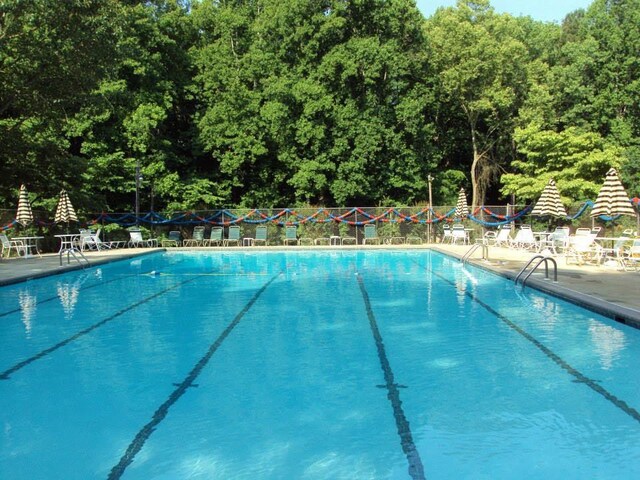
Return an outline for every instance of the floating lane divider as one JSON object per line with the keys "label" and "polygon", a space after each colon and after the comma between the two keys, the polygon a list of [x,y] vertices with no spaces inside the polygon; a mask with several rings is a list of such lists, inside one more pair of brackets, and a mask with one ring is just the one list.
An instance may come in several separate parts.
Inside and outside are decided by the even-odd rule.
{"label": "floating lane divider", "polygon": [[18,363],[6,370],[0,373],[0,380],[8,380],[12,374],[26,366],[46,356],[106,324],[126,313],[168,292],[188,283],[195,281],[199,277],[194,277],[177,283],[154,294],[128,306],[122,309],[100,321],[86,328],[50,347]]}
{"label": "floating lane divider", "polygon": [[363,281],[362,275],[358,275],[358,282],[364,302],[371,330],[374,338],[381,367],[383,371],[385,382],[384,388],[387,390],[387,395],[392,407],[398,433],[400,437],[402,449],[406,456],[409,464],[408,471],[412,479],[417,480],[425,480],[424,468],[418,451],[414,443],[409,423],[403,410],[399,392],[399,385],[395,383],[394,375],[389,362],[384,345],[370,301],[369,296]]}
{"label": "floating lane divider", "polygon": [[205,367],[213,355],[233,330],[262,294],[283,272],[279,272],[261,287],[212,344],[207,351],[181,383],[177,384],[177,387],[162,405],[155,411],[150,422],[143,426],[137,434],[118,463],[112,469],[108,477],[109,480],[116,480],[121,478],[127,468],[133,461],[135,457],[156,428],[164,419],[167,415],[172,405],[174,404],[182,397],[189,387],[193,386],[194,382]]}
{"label": "floating lane divider", "polygon": [[[488,311],[535,346],[546,356],[568,373],[574,377],[577,383],[582,383],[603,397],[636,421],[640,423],[640,413],[624,401],[620,399],[603,387],[598,384],[597,381],[588,377],[572,366],[565,360],[521,327],[499,312],[472,293],[468,291],[463,291],[463,293]],[[444,276],[436,272],[429,268],[414,261],[420,267],[424,268],[455,288],[457,288],[455,283]]]}

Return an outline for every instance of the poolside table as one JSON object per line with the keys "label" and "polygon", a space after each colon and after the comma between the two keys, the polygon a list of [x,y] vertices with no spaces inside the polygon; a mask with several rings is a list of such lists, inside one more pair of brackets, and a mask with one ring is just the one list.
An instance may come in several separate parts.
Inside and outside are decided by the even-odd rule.
{"label": "poolside table", "polygon": [[53,237],[60,238],[61,242],[60,248],[58,252],[59,254],[67,250],[75,250],[80,238],[80,234],[58,234]]}
{"label": "poolside table", "polygon": [[535,238],[536,238],[538,245],[537,252],[540,252],[551,245],[548,239],[552,232],[543,231],[539,231],[537,232],[533,232]]}
{"label": "poolside table", "polygon": [[28,258],[34,256],[33,251],[40,257],[41,257],[40,251],[37,247],[38,240],[43,239],[43,236],[26,236],[22,237],[13,237],[12,240],[17,240],[22,241],[24,245],[25,253],[24,258]]}

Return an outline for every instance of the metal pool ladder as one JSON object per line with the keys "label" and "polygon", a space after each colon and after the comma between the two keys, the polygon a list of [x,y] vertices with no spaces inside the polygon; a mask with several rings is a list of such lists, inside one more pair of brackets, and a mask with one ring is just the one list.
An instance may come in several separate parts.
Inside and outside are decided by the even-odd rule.
{"label": "metal pool ladder", "polygon": [[557,262],[551,257],[543,255],[534,255],[529,261],[520,271],[516,276],[514,280],[515,284],[517,285],[520,278],[526,271],[529,266],[533,264],[532,268],[525,275],[522,280],[522,287],[524,288],[528,279],[537,268],[544,262],[545,266],[545,279],[548,280],[549,278],[549,267],[548,265],[550,261],[553,265],[554,273],[554,283],[557,283]]}
{"label": "metal pool ladder", "polygon": [[[90,264],[89,260],[83,255],[82,251],[72,247],[73,248],[68,248],[64,249],[59,252],[59,262],[61,267],[63,263],[62,257],[63,259],[63,254],[67,253],[67,264],[71,263],[70,262],[70,256],[72,256],[78,263],[82,265],[80,258],[86,262],[85,266],[89,266]],[[78,258],[77,254],[81,257]]]}
{"label": "metal pool ladder", "polygon": [[460,260],[463,265],[478,248],[482,248],[482,259],[485,260],[489,260],[488,246],[484,244],[480,243],[476,243],[466,252]]}

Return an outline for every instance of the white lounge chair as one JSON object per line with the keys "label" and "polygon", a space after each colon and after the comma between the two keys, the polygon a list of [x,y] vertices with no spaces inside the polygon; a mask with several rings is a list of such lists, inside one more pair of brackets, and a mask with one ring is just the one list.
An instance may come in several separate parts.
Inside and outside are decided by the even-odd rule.
{"label": "white lounge chair", "polygon": [[495,240],[494,245],[500,247],[506,247],[510,246],[510,241],[512,240],[510,236],[510,228],[504,226],[498,230]]}
{"label": "white lounge chair", "polygon": [[521,249],[537,249],[538,243],[532,230],[530,225],[522,225],[516,234],[517,236],[509,241],[511,247]]}
{"label": "white lounge chair", "polygon": [[80,234],[79,239],[80,247],[81,251],[90,250],[100,250],[100,246],[96,240],[94,236],[93,232],[87,229],[79,229]]}
{"label": "white lounge chair", "polygon": [[144,239],[140,230],[135,229],[129,230],[130,238],[128,245],[130,247],[158,247],[158,242],[156,238],[148,239]]}
{"label": "white lounge chair", "polygon": [[590,263],[599,263],[602,255],[602,247],[595,242],[595,235],[588,233],[590,234],[585,234],[570,236],[569,243],[565,256],[566,262],[568,265],[570,260],[574,260],[579,265],[589,262]]}
{"label": "white lounge chair", "polygon": [[127,242],[125,241],[105,241],[101,240],[100,234],[102,233],[100,228],[93,233],[93,240],[101,249],[106,248],[112,249],[110,248],[117,248],[124,247]]}
{"label": "white lounge chair", "polygon": [[443,230],[442,243],[451,243],[452,241],[452,232],[450,227],[446,224],[443,225]]}

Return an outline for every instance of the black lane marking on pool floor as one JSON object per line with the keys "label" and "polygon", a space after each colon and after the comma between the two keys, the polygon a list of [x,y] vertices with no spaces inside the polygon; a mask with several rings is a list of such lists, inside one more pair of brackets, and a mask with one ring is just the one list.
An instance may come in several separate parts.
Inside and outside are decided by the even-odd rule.
{"label": "black lane marking on pool floor", "polygon": [[0,380],[8,380],[12,374],[26,366],[46,356],[85,335],[117,318],[125,313],[134,309],[180,286],[197,280],[199,278],[195,277],[175,284],[139,301],[119,310],[119,311],[63,340],[56,344],[18,363],[6,370],[0,373]]}
{"label": "black lane marking on pool floor", "polygon": [[126,469],[133,461],[138,452],[142,449],[143,445],[167,415],[172,405],[175,404],[190,387],[195,386],[194,382],[214,354],[223,342],[237,325],[262,294],[283,272],[279,272],[261,287],[244,307],[229,324],[209,348],[206,353],[198,362],[191,371],[166,400],[154,413],[151,420],[138,432],[117,465],[112,468],[107,480],[113,480],[120,479]]}
{"label": "black lane marking on pool floor", "polygon": [[402,449],[406,456],[409,464],[408,472],[413,480],[425,480],[424,468],[418,451],[413,440],[409,422],[406,417],[402,407],[402,402],[400,398],[399,388],[406,388],[406,386],[396,384],[391,366],[388,359],[381,334],[379,330],[375,316],[373,312],[368,293],[361,275],[358,275],[358,282],[364,302],[370,326],[375,342],[380,363],[384,375],[385,385],[379,386],[387,389],[387,397],[391,404],[398,433],[400,437]]}
{"label": "black lane marking on pool floor", "polygon": [[[640,413],[635,409],[598,384],[598,381],[588,377],[570,365],[569,363],[515,323],[470,292],[464,290],[464,294],[469,297],[523,337],[529,341],[555,363],[575,378],[574,382],[584,384],[603,397],[621,410],[635,420],[640,423]],[[447,283],[457,288],[456,284],[442,275],[421,264],[414,262],[432,273]]]}
{"label": "black lane marking on pool floor", "polygon": [[[105,281],[99,282],[85,286],[81,286],[77,291],[82,291],[91,289],[97,287],[106,285],[116,281],[127,279],[141,275],[146,275],[139,273],[133,273],[129,274],[123,274]],[[22,308],[21,307],[9,311],[0,313],[0,318],[13,314],[21,312]],[[56,295],[36,302],[36,305],[40,305],[60,298]],[[180,263],[184,262],[184,260],[181,260],[171,264],[172,267]],[[96,268],[100,268],[99,264]],[[195,274],[198,275],[204,275],[202,274]]]}
{"label": "black lane marking on pool floor", "polygon": [[[79,288],[78,291],[82,291],[91,289],[97,287],[106,285],[115,281],[121,280],[124,278],[131,278],[131,275],[126,277],[119,277],[89,285]],[[13,314],[19,313],[23,310],[21,307],[9,311],[0,313],[0,318]],[[36,305],[40,305],[60,298],[56,295],[36,302]]]}

